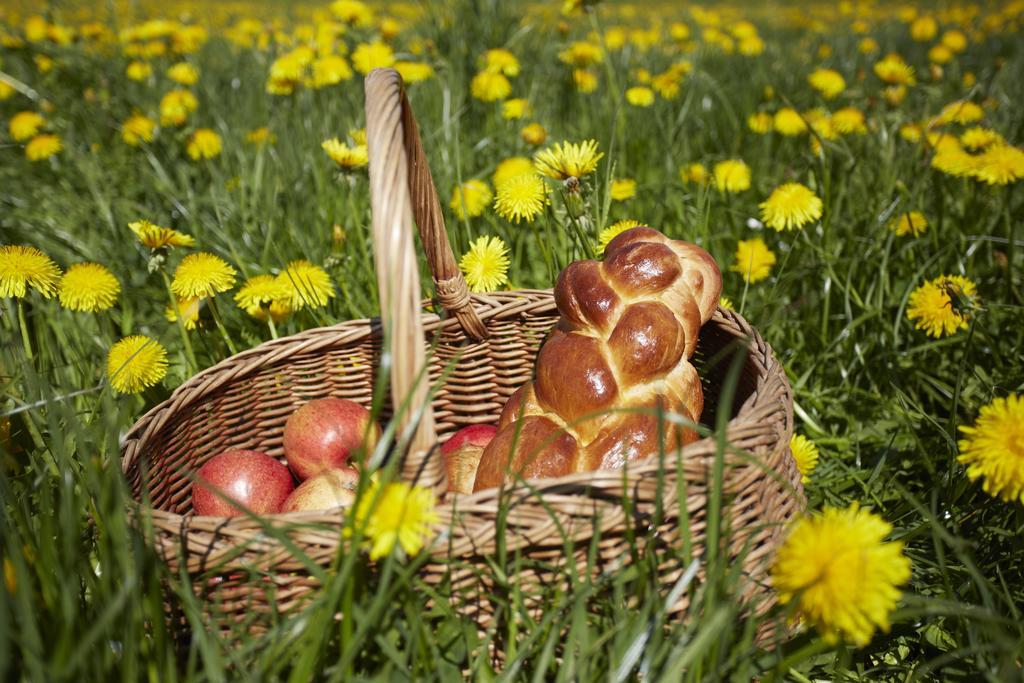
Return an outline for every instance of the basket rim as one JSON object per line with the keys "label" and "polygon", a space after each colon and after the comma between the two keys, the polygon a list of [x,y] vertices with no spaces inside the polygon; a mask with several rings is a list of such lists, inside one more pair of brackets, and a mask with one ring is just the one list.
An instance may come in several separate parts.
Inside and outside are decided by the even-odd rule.
{"label": "basket rim", "polygon": [[[142,443],[177,411],[190,406],[224,384],[247,376],[268,364],[265,360],[269,353],[271,363],[294,353],[296,344],[305,352],[336,344],[338,336],[348,337],[347,342],[381,333],[380,317],[345,321],[270,340],[227,358],[197,373],[174,390],[169,397],[149,410],[137,420],[121,440],[121,473],[126,475],[138,456]],[[771,347],[754,327],[738,312],[718,307],[710,319],[733,325],[748,337],[751,356],[757,355],[765,370],[758,375],[756,384],[759,389],[773,379],[778,386],[771,392],[753,391],[726,426],[726,439],[731,443],[736,432],[748,425],[764,421],[758,414],[767,409],[770,415],[781,404],[784,411],[783,437],[788,439],[793,430],[792,391],[788,378]],[[446,518],[457,512],[464,513],[501,493],[505,495],[555,489],[574,489],[578,497],[590,498],[586,493],[596,478],[611,476],[626,479],[663,466],[657,454],[647,459],[627,466],[628,477],[620,470],[573,473],[559,477],[523,480],[514,484],[451,497],[438,505],[438,511]],[[552,289],[519,289],[471,296],[482,321],[540,308],[556,311]],[[192,520],[199,522],[216,520],[239,529],[259,522],[244,516],[230,518],[177,513],[151,507],[132,497],[128,507],[151,512],[166,522]],[[462,329],[456,317],[443,318],[428,309],[435,307],[430,299],[422,301],[424,333]],[[315,511],[261,514],[260,519],[278,519],[291,521],[343,521],[345,513]],[[667,464],[671,453],[687,454],[717,448],[714,434],[666,453],[664,459]]]}

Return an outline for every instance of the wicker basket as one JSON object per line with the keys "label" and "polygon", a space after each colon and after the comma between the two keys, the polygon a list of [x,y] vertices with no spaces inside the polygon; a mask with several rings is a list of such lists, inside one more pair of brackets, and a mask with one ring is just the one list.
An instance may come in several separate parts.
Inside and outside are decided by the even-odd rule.
{"label": "wicker basket", "polygon": [[[175,574],[187,571],[215,629],[257,623],[253,615],[292,613],[320,586],[315,576],[263,527],[279,528],[315,562],[326,568],[337,554],[342,512],[269,515],[263,520],[193,516],[189,475],[215,454],[227,448],[259,449],[283,460],[282,431],[288,415],[307,400],[324,396],[345,397],[369,406],[382,353],[383,327],[374,319],[347,322],[264,343],[197,374],[139,420],[123,442],[123,470],[139,505],[137,510],[152,527],[156,548]],[[390,333],[391,396],[409,397],[413,408],[395,418],[411,434],[401,476],[444,492],[447,482],[435,447],[439,438],[471,423],[494,423],[508,395],[531,377],[535,353],[558,316],[550,290],[526,290],[470,296],[448,243],[440,207],[400,76],[392,70],[376,70],[366,78],[366,111],[376,263],[384,322]],[[630,539],[641,526],[643,537],[667,544],[678,543],[680,512],[676,491],[683,491],[691,542],[697,555],[704,541],[708,489],[717,448],[713,437],[687,445],[678,461],[634,463],[625,470],[578,474],[445,500],[439,508],[445,540],[434,544],[423,572],[429,582],[451,581],[458,610],[485,628],[494,616],[488,598],[487,559],[496,552],[498,508],[510,505],[503,540],[507,551],[524,558],[518,579],[524,592],[564,579],[565,535],[572,537],[582,567],[591,541],[599,533],[597,568],[629,558]],[[800,478],[789,449],[793,403],[787,378],[768,345],[740,315],[720,308],[702,330],[696,360],[705,384],[704,423],[713,425],[719,410],[728,410],[727,441],[752,457],[726,456],[722,513],[731,529],[727,551],[743,561],[747,597],[758,597],[762,609],[772,600],[765,587],[766,565],[788,519],[804,504]],[[413,238],[414,216],[434,279],[437,300],[451,315],[439,317],[422,301]],[[708,362],[731,348],[742,356],[732,406],[722,406],[719,395],[731,362]],[[658,570],[666,594],[687,568],[667,559]],[[426,362],[434,391],[428,404],[428,385],[415,381]],[[671,607],[675,611],[686,607],[685,590]],[[267,581],[273,581],[273,602],[267,598]]]}

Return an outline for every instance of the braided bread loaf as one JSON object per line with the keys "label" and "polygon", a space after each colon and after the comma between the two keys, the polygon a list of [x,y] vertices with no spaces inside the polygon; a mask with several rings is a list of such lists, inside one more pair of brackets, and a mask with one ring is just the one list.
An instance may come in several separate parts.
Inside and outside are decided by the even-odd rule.
{"label": "braided bread loaf", "polygon": [[[676,430],[659,424],[655,408],[699,421],[704,397],[696,369],[687,361],[695,351],[700,329],[719,304],[721,273],[711,255],[695,245],[670,239],[646,226],[622,232],[607,245],[603,261],[586,260],[572,263],[560,274],[554,293],[561,320],[538,352],[534,380],[517,390],[507,402],[498,424],[498,433],[482,453],[472,490],[480,491],[520,477],[554,477],[582,471],[617,468],[655,454],[663,437],[667,449],[695,440],[694,430]],[[469,487],[469,482],[452,482],[453,490]]]}

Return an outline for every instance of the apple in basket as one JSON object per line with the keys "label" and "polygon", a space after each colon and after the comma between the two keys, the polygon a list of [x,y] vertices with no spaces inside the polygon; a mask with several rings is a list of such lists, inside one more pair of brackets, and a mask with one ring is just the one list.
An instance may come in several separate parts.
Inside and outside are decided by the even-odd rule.
{"label": "apple in basket", "polygon": [[245,514],[244,511],[224,498],[225,496],[257,514],[276,513],[295,488],[293,477],[287,467],[263,452],[251,450],[231,450],[219,454],[210,459],[197,471],[192,490],[193,510],[198,515],[233,517]]}
{"label": "apple in basket", "polygon": [[495,436],[498,430],[496,426],[485,424],[478,424],[464,427],[451,436],[441,447],[440,451],[448,478],[450,492],[465,493],[472,493],[477,470],[483,451]]}
{"label": "apple in basket", "polygon": [[372,420],[369,411],[354,401],[336,398],[324,398],[310,401],[303,405],[290,416],[285,425],[283,439],[284,450],[289,467],[300,480],[305,480],[325,470],[349,466],[352,455],[359,450],[369,451],[375,446],[381,434],[379,426]]}
{"label": "apple in basket", "polygon": [[281,512],[325,510],[350,506],[354,501],[360,474],[350,466],[326,470],[302,482],[288,497],[281,506]]}

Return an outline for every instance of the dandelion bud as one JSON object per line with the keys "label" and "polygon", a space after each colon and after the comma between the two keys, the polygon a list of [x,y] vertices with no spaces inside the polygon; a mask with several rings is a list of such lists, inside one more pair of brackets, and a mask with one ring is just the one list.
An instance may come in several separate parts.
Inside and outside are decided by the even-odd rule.
{"label": "dandelion bud", "polygon": [[147,266],[148,273],[153,273],[162,269],[166,262],[166,255],[161,251],[155,251],[148,261]]}

